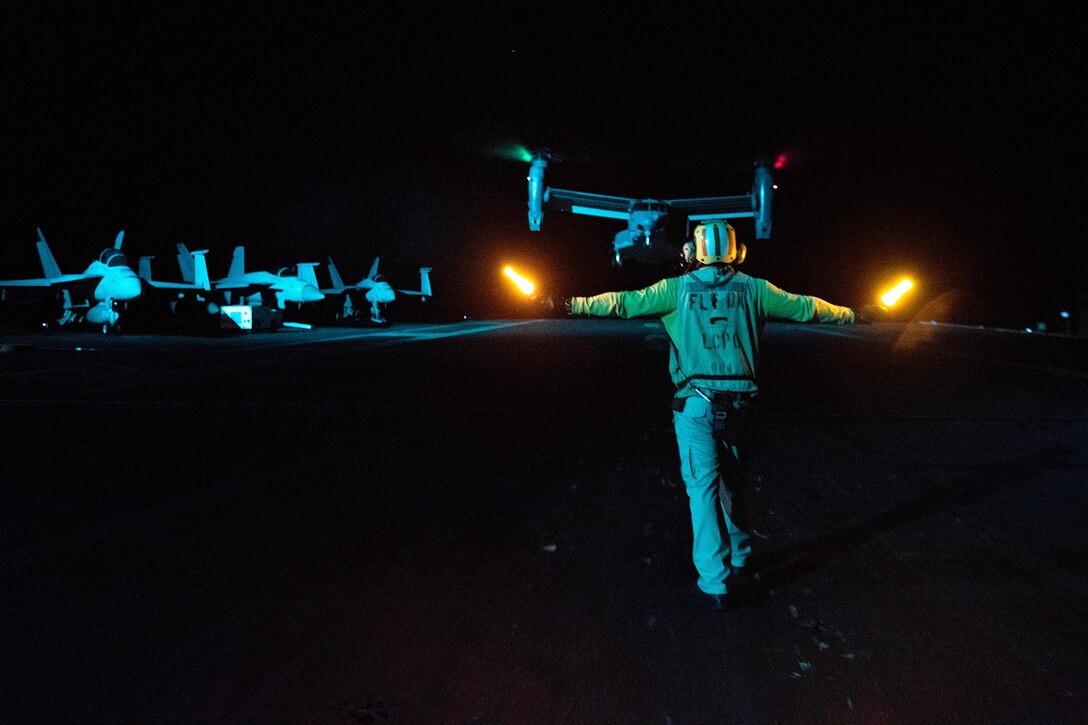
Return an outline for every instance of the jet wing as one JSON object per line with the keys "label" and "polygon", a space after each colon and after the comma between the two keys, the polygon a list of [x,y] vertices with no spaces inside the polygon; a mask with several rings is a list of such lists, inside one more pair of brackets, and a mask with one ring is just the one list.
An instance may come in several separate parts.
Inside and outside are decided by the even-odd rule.
{"label": "jet wing", "polygon": [[278,283],[282,282],[282,278],[269,272],[247,272],[244,277],[227,277],[211,283],[212,290],[221,291],[231,291],[240,292],[247,295],[259,294],[263,290],[270,290]]}
{"label": "jet wing", "polygon": [[213,288],[219,290],[232,290],[258,288],[271,286],[271,282],[265,283],[261,283],[249,281],[235,280],[226,280],[212,283]]}
{"label": "jet wing", "polygon": [[101,275],[70,274],[52,278],[36,278],[5,280],[0,280],[0,286],[7,287],[41,287],[64,286],[100,278]]}
{"label": "jet wing", "polygon": [[[139,270],[138,275],[142,282],[155,289],[172,290],[184,290],[200,292],[205,292],[210,290],[193,282],[187,281],[178,282],[159,280],[153,278],[151,270],[151,260],[155,258],[152,256],[144,256],[139,259]],[[186,249],[186,258],[193,259]],[[199,252],[196,254],[202,254],[205,252]]]}
{"label": "jet wing", "polygon": [[397,289],[396,291],[406,295],[420,296],[425,299],[433,296],[429,277],[429,273],[432,271],[432,267],[421,267],[419,271],[421,279],[421,286],[419,290],[407,290]]}
{"label": "jet wing", "polygon": [[141,281],[150,287],[160,289],[172,289],[198,291],[209,291],[197,285],[183,282],[177,282],[150,280],[143,278]]}
{"label": "jet wing", "polygon": [[0,287],[49,287],[53,285],[52,281],[46,278],[39,278],[37,279],[26,279],[4,280],[0,280]]}

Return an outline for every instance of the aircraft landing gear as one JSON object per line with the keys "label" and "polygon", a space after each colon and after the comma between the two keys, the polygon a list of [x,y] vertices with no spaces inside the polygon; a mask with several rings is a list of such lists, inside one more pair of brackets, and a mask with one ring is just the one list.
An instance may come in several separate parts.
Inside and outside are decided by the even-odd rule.
{"label": "aircraft landing gear", "polygon": [[383,317],[377,302],[372,302],[371,308],[370,323],[379,326],[383,326],[387,325],[387,321]]}

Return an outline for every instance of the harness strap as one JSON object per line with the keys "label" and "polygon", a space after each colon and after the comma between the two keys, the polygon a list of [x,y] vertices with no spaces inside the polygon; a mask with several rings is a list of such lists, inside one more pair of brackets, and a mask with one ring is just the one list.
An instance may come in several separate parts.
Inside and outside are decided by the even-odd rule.
{"label": "harness strap", "polygon": [[755,382],[755,377],[748,375],[690,375],[677,384],[677,388],[681,389],[693,380],[742,380]]}

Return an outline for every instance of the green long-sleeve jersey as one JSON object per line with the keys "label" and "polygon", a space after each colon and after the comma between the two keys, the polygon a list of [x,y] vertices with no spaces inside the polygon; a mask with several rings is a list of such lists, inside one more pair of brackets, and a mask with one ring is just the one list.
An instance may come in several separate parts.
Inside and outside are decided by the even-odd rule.
{"label": "green long-sleeve jersey", "polygon": [[854,323],[854,312],[850,308],[835,305],[817,297],[789,293],[762,279],[736,272],[729,266],[705,266],[679,277],[667,278],[640,290],[608,292],[588,297],[572,297],[570,303],[572,314],[629,318],[649,316],[660,318],[672,343],[669,363],[671,377],[680,398],[694,395],[695,389],[757,392],[759,342],[765,321],[769,319],[827,323]]}

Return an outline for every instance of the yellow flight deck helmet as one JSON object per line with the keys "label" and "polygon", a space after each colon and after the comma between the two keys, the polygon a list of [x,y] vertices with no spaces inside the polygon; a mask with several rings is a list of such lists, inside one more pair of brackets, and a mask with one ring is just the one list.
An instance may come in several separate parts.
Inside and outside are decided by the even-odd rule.
{"label": "yellow flight deck helmet", "polygon": [[727,222],[723,220],[702,221],[694,228],[694,235],[695,257],[701,265],[720,264],[739,264],[744,261],[746,254],[746,249],[745,245],[737,243],[735,229]]}

